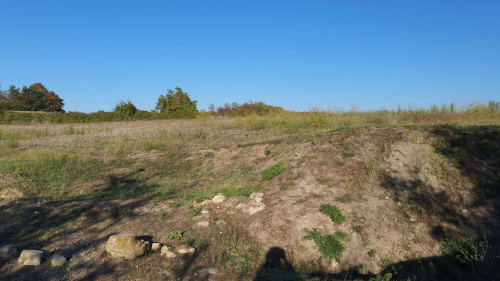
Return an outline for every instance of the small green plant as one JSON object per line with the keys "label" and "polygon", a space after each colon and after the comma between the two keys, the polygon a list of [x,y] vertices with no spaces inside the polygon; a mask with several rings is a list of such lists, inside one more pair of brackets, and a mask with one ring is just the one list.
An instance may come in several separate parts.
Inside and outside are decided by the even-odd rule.
{"label": "small green plant", "polygon": [[346,194],[345,195],[338,197],[335,198],[335,201],[343,203],[349,203],[353,201],[352,197],[350,195]]}
{"label": "small green plant", "polygon": [[196,245],[195,244],[196,240],[195,238],[187,238],[183,240],[182,239],[181,244],[192,246]]}
{"label": "small green plant", "polygon": [[157,217],[157,221],[166,221],[170,219],[170,216],[167,214],[162,214]]}
{"label": "small green plant", "polygon": [[209,158],[214,156],[214,153],[212,152],[207,152],[203,155],[207,158]]}
{"label": "small green plant", "polygon": [[487,252],[488,248],[488,241],[484,235],[483,240],[475,242],[471,240],[460,239],[456,238],[447,238],[445,246],[442,250],[443,254],[452,258],[465,265],[471,265],[483,262]]}
{"label": "small green plant", "polygon": [[172,202],[167,205],[172,208],[177,208],[181,206],[181,203],[177,202]]}
{"label": "small green plant", "polygon": [[345,189],[348,191],[353,191],[360,190],[364,189],[365,185],[365,184],[362,180],[358,179],[356,179],[351,181],[346,185]]}
{"label": "small green plant", "polygon": [[302,198],[297,200],[292,204],[295,205],[296,205],[304,203],[308,201],[308,199],[304,198]]}
{"label": "small green plant", "polygon": [[270,180],[284,172],[286,169],[285,165],[281,162],[278,163],[262,171],[261,176],[262,174],[262,180]]}
{"label": "small green plant", "polygon": [[339,238],[332,235],[321,235],[317,229],[310,230],[304,229],[306,233],[305,240],[313,240],[316,244],[320,253],[326,258],[330,259],[334,259],[339,263],[341,258],[342,252],[346,249],[342,242]]}
{"label": "small green plant", "polygon": [[320,211],[324,214],[330,217],[332,221],[338,224],[339,224],[343,223],[346,219],[346,217],[344,216],[339,208],[333,205],[327,204],[321,206]]}
{"label": "small green plant", "polygon": [[352,152],[347,152],[343,153],[343,155],[344,158],[349,158],[354,156],[354,153]]}
{"label": "small green plant", "polygon": [[367,255],[371,258],[374,258],[376,251],[373,249],[369,249],[371,250],[367,251]]}
{"label": "small green plant", "polygon": [[201,215],[202,208],[192,208],[194,209],[190,209],[188,212],[188,215],[193,218],[194,217]]}
{"label": "small green plant", "polygon": [[369,177],[376,175],[379,169],[379,163],[377,160],[373,159],[373,160],[362,161],[361,163],[366,170],[368,176],[371,176]]}
{"label": "small green plant", "polygon": [[271,150],[267,148],[265,150],[265,155],[268,156],[271,154]]}
{"label": "small green plant", "polygon": [[170,234],[167,235],[167,239],[172,240],[177,239],[181,239],[183,236],[183,232],[181,231],[171,231]]}
{"label": "small green plant", "polygon": [[359,226],[352,226],[351,229],[352,232],[359,233],[361,232],[361,227]]}

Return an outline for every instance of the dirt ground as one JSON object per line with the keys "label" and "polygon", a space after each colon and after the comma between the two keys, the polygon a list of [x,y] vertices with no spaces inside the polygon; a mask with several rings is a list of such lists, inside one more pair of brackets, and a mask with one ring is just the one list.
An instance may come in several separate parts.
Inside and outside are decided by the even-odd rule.
{"label": "dirt ground", "polygon": [[[499,185],[500,134],[498,130],[471,131],[448,128],[426,129],[388,128],[370,128],[331,132],[301,141],[265,141],[215,149],[205,148],[191,152],[190,157],[202,160],[200,170],[214,173],[213,182],[223,181],[216,175],[237,170],[241,163],[250,163],[257,173],[279,162],[285,163],[286,170],[270,180],[253,179],[263,186],[259,195],[229,197],[222,203],[181,201],[176,198],[161,198],[55,200],[51,198],[25,198],[14,187],[27,182],[12,173],[0,174],[2,188],[0,236],[1,244],[15,243],[18,249],[39,249],[44,251],[44,261],[40,267],[22,267],[13,259],[0,259],[0,275],[2,280],[297,280],[371,279],[390,273],[395,280],[471,280],[477,278],[499,278]],[[194,254],[168,259],[155,251],[132,260],[113,259],[106,254],[105,246],[108,236],[118,233],[132,233],[145,239],[173,246],[191,242],[197,250]],[[452,238],[480,241],[484,237],[489,242],[483,263],[470,265],[457,265],[442,253],[443,246]],[[304,239],[307,230],[314,229],[325,235],[340,231],[348,234],[349,238],[339,262],[323,257],[314,241]],[[337,205],[347,219],[341,224],[336,224],[319,210],[323,204]],[[71,183],[70,189],[99,190],[108,184],[107,180]],[[58,268],[50,267],[49,256],[56,253],[67,257],[69,262]],[[147,159],[152,162],[159,157],[156,151],[132,154],[129,159]],[[121,168],[112,170],[113,175],[127,177],[135,168]],[[201,214],[192,216],[190,210],[202,209]],[[200,226],[198,222],[208,222],[209,226]],[[172,238],[175,231],[182,235]]]}

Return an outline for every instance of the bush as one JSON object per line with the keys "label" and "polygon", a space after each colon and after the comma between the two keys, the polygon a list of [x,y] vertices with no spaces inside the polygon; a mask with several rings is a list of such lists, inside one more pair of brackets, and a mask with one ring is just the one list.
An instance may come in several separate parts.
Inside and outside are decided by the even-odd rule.
{"label": "bush", "polygon": [[454,238],[446,238],[446,244],[442,250],[443,254],[452,258],[465,265],[471,265],[483,262],[488,248],[488,242],[485,236],[482,241],[475,242],[471,240],[467,240]]}

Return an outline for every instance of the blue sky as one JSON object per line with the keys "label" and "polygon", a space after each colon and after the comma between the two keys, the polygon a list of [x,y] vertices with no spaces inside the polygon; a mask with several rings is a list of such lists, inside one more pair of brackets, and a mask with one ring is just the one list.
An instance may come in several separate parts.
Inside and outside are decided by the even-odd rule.
{"label": "blue sky", "polygon": [[388,1],[249,0],[213,1],[168,0],[163,1],[45,0],[0,0],[0,81],[3,91],[11,85],[20,86],[40,82],[65,100],[67,111],[93,112],[99,110],[111,110],[119,100],[131,100],[139,109],[152,110],[159,96],[168,90],[179,86],[197,100],[199,109],[206,109],[210,103],[221,105],[227,102],[261,101],[293,110],[308,110],[311,106],[326,109],[364,110],[403,107],[427,107],[431,105],[455,102],[459,105],[500,99],[500,0],[464,1],[412,1],[408,0]]}

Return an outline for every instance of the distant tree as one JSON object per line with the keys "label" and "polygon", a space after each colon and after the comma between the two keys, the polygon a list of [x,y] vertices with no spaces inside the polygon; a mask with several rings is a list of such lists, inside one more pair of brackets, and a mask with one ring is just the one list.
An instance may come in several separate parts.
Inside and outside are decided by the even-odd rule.
{"label": "distant tree", "polygon": [[131,101],[128,101],[126,102],[122,100],[121,102],[116,104],[114,111],[122,116],[126,116],[128,117],[132,116],[137,112],[137,108],[133,105]]}
{"label": "distant tree", "polygon": [[210,103],[208,107],[210,113],[211,112],[215,112],[215,105],[212,103]]}
{"label": "distant tree", "polygon": [[158,99],[158,101],[156,106],[156,110],[161,113],[176,112],[183,111],[188,112],[192,112],[197,111],[197,101],[191,100],[187,92],[183,92],[181,88],[177,87],[175,91],[168,89],[165,96],[161,95]]}
{"label": "distant tree", "polygon": [[34,83],[28,87],[24,86],[21,90],[12,85],[9,89],[6,96],[7,100],[8,108],[11,109],[23,111],[41,111],[60,112],[64,112],[63,107],[64,105],[63,100],[52,91],[48,91],[44,85],[40,83]]}

